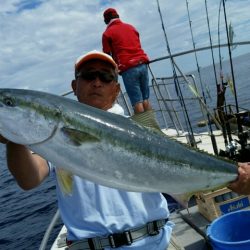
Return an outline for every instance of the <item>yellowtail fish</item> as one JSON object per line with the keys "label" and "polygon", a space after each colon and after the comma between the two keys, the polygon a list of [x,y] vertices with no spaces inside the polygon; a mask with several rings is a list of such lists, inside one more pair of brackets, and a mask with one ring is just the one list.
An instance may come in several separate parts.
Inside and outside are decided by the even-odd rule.
{"label": "yellowtail fish", "polygon": [[142,192],[162,192],[167,193],[175,197],[179,195],[185,197],[202,190],[211,189],[225,185],[237,178],[237,170],[236,163],[198,150],[169,138],[160,131],[155,122],[152,111],[141,115],[128,118],[91,107],[68,98],[37,91],[16,89],[0,89],[0,133],[9,140],[19,144],[27,145],[30,149],[62,169],[86,179],[105,186],[131,191]]}

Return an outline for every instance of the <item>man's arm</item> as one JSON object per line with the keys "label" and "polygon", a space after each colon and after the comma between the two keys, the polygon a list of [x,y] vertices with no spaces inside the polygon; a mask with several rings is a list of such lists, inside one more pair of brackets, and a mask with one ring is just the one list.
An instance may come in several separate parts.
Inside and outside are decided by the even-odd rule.
{"label": "man's arm", "polygon": [[0,135],[0,142],[6,144],[6,148],[7,164],[10,171],[15,178],[18,184],[22,189],[27,190],[31,189],[37,186],[48,176],[49,172],[47,161],[38,155],[34,154],[26,147],[22,145],[16,144],[8,141]]}
{"label": "man's arm", "polygon": [[112,56],[112,51],[109,41],[108,37],[104,34],[103,33],[102,40],[103,52]]}
{"label": "man's arm", "polygon": [[228,187],[229,188],[233,191],[239,194],[246,195],[250,195],[250,164],[249,162],[247,163],[238,163],[239,168],[238,169],[239,175],[236,181],[232,182]]}

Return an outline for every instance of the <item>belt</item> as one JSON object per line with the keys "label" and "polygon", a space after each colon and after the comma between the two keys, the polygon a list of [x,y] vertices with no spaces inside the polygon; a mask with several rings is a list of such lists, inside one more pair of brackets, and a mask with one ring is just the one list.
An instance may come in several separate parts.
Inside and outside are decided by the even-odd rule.
{"label": "belt", "polygon": [[150,222],[143,226],[122,232],[123,233],[118,233],[112,234],[107,237],[99,237],[91,238],[72,242],[67,240],[68,246],[69,247],[65,249],[74,250],[102,250],[106,247],[117,248],[124,245],[130,245],[134,242],[138,240],[142,239],[148,236],[154,236],[158,234],[159,234],[160,229],[162,229],[168,220],[169,219],[160,219],[162,220],[158,220]]}

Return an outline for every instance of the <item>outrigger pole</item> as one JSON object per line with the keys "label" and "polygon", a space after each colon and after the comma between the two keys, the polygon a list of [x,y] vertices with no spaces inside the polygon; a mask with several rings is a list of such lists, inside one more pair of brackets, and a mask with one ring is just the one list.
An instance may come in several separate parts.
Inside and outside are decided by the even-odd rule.
{"label": "outrigger pole", "polygon": [[230,42],[229,33],[227,22],[227,17],[225,5],[225,0],[222,0],[223,5],[223,9],[224,15],[225,23],[227,38],[228,49],[230,62],[231,69],[233,81],[234,94],[235,100],[237,114],[239,111],[237,96],[236,88],[235,83],[234,70],[232,60],[231,46]]}
{"label": "outrigger pole", "polygon": [[[205,96],[202,79],[200,70],[200,66],[199,66],[197,54],[196,47],[193,34],[192,28],[192,24],[189,11],[188,0],[186,0],[187,13],[188,13],[189,24],[191,35],[194,52],[197,67],[200,83],[200,84],[205,105],[207,106],[206,98]],[[208,131],[210,132],[210,136],[213,148],[215,154],[218,155],[218,150],[216,141],[215,137],[213,133],[210,116],[208,112],[206,112],[208,122],[207,127]],[[204,113],[204,109],[202,106],[201,108]]]}
{"label": "outrigger pole", "polygon": [[230,127],[226,123],[225,121],[223,107],[226,106],[225,94],[226,88],[225,84],[223,79],[224,79],[222,63],[221,47],[220,34],[220,16],[221,10],[222,0],[220,0],[218,16],[218,41],[219,61],[220,69],[220,73],[221,85],[217,85],[219,86],[217,89],[217,107],[218,115],[220,119],[222,126],[222,130],[225,146],[227,147],[229,143],[228,144],[227,134],[230,142],[233,140],[232,139]]}
{"label": "outrigger pole", "polygon": [[223,6],[225,23],[227,36],[227,39],[229,55],[231,70],[233,80],[234,98],[235,96],[236,112],[237,112],[236,117],[238,129],[238,134],[239,142],[242,148],[241,151],[243,155],[245,154],[249,154],[249,149],[247,149],[247,140],[248,136],[247,135],[243,130],[242,124],[240,119],[238,102],[237,97],[236,87],[234,74],[234,70],[232,61],[232,57],[231,48],[232,44],[230,42],[230,38],[229,31],[227,23],[227,17],[225,4],[225,0],[223,0]]}
{"label": "outrigger pole", "polygon": [[175,63],[171,53],[169,44],[163,21],[162,15],[160,7],[159,0],[155,0],[157,1],[158,10],[161,21],[162,27],[164,34],[166,44],[168,53],[170,57],[171,65],[172,65],[173,77],[175,85],[177,96],[179,97],[181,106],[183,110],[184,115],[184,119],[186,124],[187,129],[189,133],[190,138],[189,138],[191,145],[196,147],[196,143],[195,143],[193,131],[188,114],[180,86],[175,68],[176,63]]}
{"label": "outrigger pole", "polygon": [[[236,108],[236,112],[239,113],[239,109],[237,97],[236,87],[234,74],[234,70],[232,60],[231,46],[230,42],[229,33],[227,22],[227,17],[225,4],[225,0],[222,0],[223,4],[224,17],[225,21],[226,31],[227,35],[227,39],[229,55],[231,70],[233,81],[233,85],[234,93]],[[240,133],[244,132],[243,131],[239,117],[237,116],[238,132]]]}

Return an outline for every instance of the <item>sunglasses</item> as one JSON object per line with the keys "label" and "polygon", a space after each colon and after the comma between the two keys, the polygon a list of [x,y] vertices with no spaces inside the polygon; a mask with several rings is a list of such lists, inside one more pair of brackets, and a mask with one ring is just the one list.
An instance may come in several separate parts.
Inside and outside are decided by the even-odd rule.
{"label": "sunglasses", "polygon": [[87,81],[92,81],[96,79],[98,77],[102,82],[106,83],[110,83],[115,80],[117,81],[117,76],[109,72],[103,71],[82,71],[76,74],[76,78],[80,78]]}

